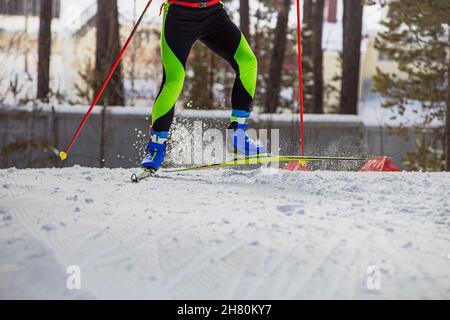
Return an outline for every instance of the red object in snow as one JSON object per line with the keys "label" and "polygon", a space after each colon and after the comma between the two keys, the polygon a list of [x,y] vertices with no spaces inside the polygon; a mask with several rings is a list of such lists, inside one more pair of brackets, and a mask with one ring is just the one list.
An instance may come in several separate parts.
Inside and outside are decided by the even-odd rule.
{"label": "red object in snow", "polygon": [[302,164],[302,163],[298,161],[295,161],[288,163],[284,169],[290,171],[311,171],[307,166],[306,164]]}
{"label": "red object in snow", "polygon": [[401,171],[396,165],[390,158],[386,156],[381,156],[383,157],[376,157],[369,160],[360,170],[360,171],[367,172],[399,172]]}

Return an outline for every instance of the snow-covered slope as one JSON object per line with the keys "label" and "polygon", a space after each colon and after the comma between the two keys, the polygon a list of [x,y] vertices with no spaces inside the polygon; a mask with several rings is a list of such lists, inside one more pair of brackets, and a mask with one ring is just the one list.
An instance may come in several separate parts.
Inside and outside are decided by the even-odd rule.
{"label": "snow-covered slope", "polygon": [[[296,173],[267,168],[250,171],[221,170],[179,174],[167,173],[150,181],[135,185],[128,182],[130,170],[75,168],[36,170],[0,170],[0,298],[188,298],[192,299],[265,298],[369,298],[450,298],[450,173],[376,173],[326,172]],[[81,267],[81,290],[69,291],[66,287],[66,270],[71,264]],[[373,285],[378,280],[381,289],[373,290]]]}

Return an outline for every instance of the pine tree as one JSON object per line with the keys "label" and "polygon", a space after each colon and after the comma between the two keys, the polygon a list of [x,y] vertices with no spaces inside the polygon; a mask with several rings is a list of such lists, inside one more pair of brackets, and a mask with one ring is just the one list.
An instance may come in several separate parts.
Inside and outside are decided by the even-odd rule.
{"label": "pine tree", "polygon": [[[402,0],[389,3],[389,19],[383,22],[386,31],[380,34],[376,40],[376,48],[389,59],[398,63],[398,72],[384,72],[378,69],[374,81],[374,90],[384,97],[383,107],[395,110],[401,118],[407,110],[418,114],[418,118],[412,125],[417,138],[415,139],[416,151],[408,153],[404,160],[410,169],[435,170],[443,169],[445,158],[447,162],[447,169],[450,170],[450,153],[448,144],[450,143],[450,97],[449,88],[450,66],[450,2],[441,0]],[[394,131],[399,134],[404,134],[405,129],[401,128]]]}

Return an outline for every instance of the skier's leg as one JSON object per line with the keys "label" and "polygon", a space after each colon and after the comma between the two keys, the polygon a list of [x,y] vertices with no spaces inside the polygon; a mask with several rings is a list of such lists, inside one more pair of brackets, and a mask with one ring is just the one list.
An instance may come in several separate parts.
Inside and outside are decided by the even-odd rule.
{"label": "skier's leg", "polygon": [[188,56],[192,46],[196,40],[196,36],[195,32],[184,32],[185,28],[184,23],[179,14],[172,14],[172,10],[178,10],[167,3],[164,8],[164,13],[161,37],[161,53],[163,68],[163,79],[159,93],[155,101],[152,112],[152,121],[151,138],[147,149],[148,151],[144,159],[141,164],[142,167],[155,171],[159,169],[164,160],[167,140],[174,115],[175,104],[182,90],[185,76],[185,67]]}
{"label": "skier's leg", "polygon": [[232,100],[233,117],[242,117],[246,118],[250,116],[251,108],[255,93],[257,77],[257,59],[244,36],[236,25],[232,22],[225,9],[221,8],[217,13],[209,29],[211,31],[200,39],[202,42],[230,64],[236,72],[236,76],[232,92]]}
{"label": "skier's leg", "polygon": [[179,21],[180,14],[172,14],[172,11],[178,9],[167,3],[164,9],[163,24],[161,34],[161,53],[163,68],[163,79],[159,93],[155,101],[152,114],[152,125],[154,130],[159,132],[164,131],[169,131],[174,115],[174,107],[183,87],[185,75],[185,67],[188,56],[192,46],[196,39],[195,32],[184,32],[185,27],[183,21]]}
{"label": "skier's leg", "polygon": [[257,60],[248,43],[244,36],[236,25],[231,20],[223,7],[217,14],[210,28],[211,32],[204,36],[200,39],[203,43],[224,59],[229,62],[235,71],[236,75],[232,93],[232,112],[230,129],[232,129],[232,140],[235,150],[247,155],[255,155],[266,152],[266,148],[259,146],[249,139],[246,133],[248,129],[247,121],[250,116],[253,99],[255,94],[257,77]]}

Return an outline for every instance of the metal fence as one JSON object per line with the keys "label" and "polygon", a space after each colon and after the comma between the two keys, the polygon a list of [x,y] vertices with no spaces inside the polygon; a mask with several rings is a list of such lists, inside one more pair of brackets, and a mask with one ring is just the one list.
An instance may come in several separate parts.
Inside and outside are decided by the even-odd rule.
{"label": "metal fence", "polygon": [[[61,162],[57,156],[56,150],[64,150],[83,117],[87,107],[67,106],[50,107],[50,106],[33,107],[0,108],[0,168],[54,167],[80,165],[93,167],[126,168],[136,166],[141,159],[148,139],[148,128],[151,110],[147,108],[129,107],[97,107],[77,140],[67,161]],[[413,147],[400,138],[389,134],[387,128],[366,126],[360,117],[340,115],[305,115],[306,150],[308,155],[318,155],[327,156],[396,155],[400,158],[402,154]],[[299,154],[300,144],[298,115],[292,114],[270,115],[253,115],[251,126],[256,129],[267,129],[269,141],[271,129],[279,130],[279,153],[288,155]],[[207,111],[185,110],[177,114],[173,131],[193,134],[195,124],[201,123],[202,130],[217,128],[225,132],[229,119],[229,111]]]}

